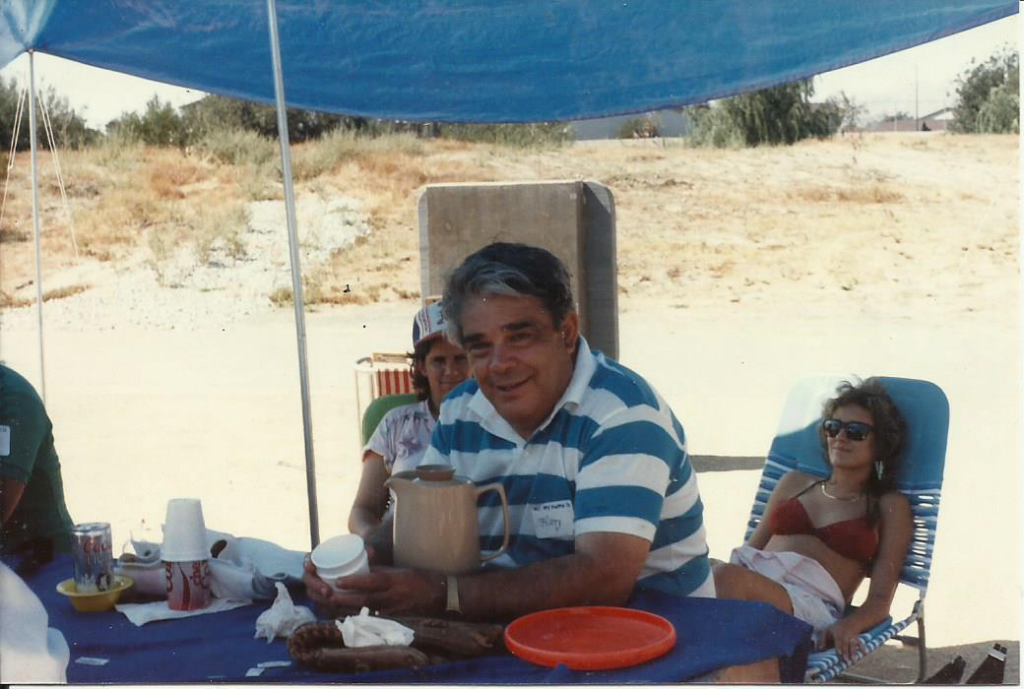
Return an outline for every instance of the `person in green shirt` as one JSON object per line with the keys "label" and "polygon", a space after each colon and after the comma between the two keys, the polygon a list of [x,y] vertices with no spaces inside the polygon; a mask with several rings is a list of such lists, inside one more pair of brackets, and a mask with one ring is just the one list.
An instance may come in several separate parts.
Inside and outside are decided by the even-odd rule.
{"label": "person in green shirt", "polygon": [[60,552],[70,552],[73,523],[66,508],[59,459],[54,447],[52,425],[39,396],[31,384],[11,368],[0,363],[0,554],[9,555],[26,549],[51,548]]}

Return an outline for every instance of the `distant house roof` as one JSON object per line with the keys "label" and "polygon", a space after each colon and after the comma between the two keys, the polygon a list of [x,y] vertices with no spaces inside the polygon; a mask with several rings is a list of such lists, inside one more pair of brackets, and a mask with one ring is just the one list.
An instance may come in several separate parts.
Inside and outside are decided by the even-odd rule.
{"label": "distant house roof", "polygon": [[924,131],[946,131],[948,125],[954,117],[952,108],[946,107],[939,110],[923,115],[918,118],[901,118],[895,121],[891,119],[870,123],[860,128],[855,129],[855,131],[879,133],[896,132],[894,133]]}
{"label": "distant house roof", "polygon": [[925,115],[921,116],[921,120],[941,120],[948,121],[953,119],[954,115],[953,108],[949,107],[945,107],[941,109]]}

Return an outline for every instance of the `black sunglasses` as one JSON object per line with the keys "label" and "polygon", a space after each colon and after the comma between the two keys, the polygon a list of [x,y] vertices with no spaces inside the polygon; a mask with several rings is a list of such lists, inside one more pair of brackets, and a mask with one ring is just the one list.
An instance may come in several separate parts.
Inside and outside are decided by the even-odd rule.
{"label": "black sunglasses", "polygon": [[845,430],[847,439],[857,442],[862,441],[872,432],[873,428],[870,424],[855,421],[849,422],[845,422],[835,419],[827,419],[822,422],[822,426],[825,433],[829,438],[837,438],[841,432]]}

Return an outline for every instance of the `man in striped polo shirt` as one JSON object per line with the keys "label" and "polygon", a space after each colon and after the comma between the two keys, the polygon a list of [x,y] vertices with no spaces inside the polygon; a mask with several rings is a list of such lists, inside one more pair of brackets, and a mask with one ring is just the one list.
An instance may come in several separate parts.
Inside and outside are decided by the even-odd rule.
{"label": "man in striped polo shirt", "polygon": [[[469,256],[448,279],[443,299],[450,337],[466,349],[475,375],[450,393],[441,406],[440,417],[423,464],[449,464],[479,485],[501,482],[509,499],[511,539],[508,551],[478,573],[455,577],[375,566],[370,574],[344,581],[352,592],[334,593],[307,571],[307,588],[315,601],[337,607],[368,606],[383,613],[455,613],[471,619],[509,619],[535,610],[576,605],[623,605],[637,588],[684,596],[715,596],[709,568],[701,502],[682,427],[662,398],[637,374],[591,349],[580,333],[568,271],[556,257],[542,249],[514,244],[492,244]],[[494,551],[502,545],[502,507],[495,501],[480,506],[481,549]]]}

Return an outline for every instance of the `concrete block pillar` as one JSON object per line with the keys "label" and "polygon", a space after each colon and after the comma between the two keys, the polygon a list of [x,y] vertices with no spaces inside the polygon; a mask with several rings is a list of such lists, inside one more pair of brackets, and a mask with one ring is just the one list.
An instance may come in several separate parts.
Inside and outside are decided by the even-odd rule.
{"label": "concrete block pillar", "polygon": [[428,185],[421,195],[418,206],[420,232],[421,288],[424,297],[442,294],[445,278],[469,254],[495,241],[524,243],[548,249],[566,264],[571,274],[583,333],[592,347],[614,358],[618,357],[617,281],[614,200],[609,188],[595,182],[575,181]]}

